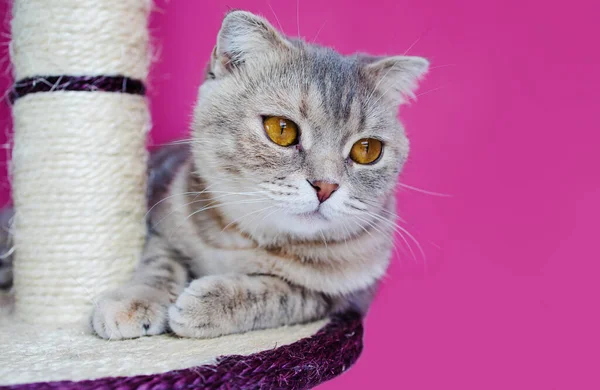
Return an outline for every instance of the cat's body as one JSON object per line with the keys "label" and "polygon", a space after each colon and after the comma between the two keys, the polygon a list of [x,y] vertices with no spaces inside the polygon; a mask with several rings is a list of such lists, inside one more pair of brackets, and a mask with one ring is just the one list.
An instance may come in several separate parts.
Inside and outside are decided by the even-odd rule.
{"label": "cat's body", "polygon": [[[243,231],[220,211],[222,203],[227,202],[228,194],[210,192],[193,170],[193,158],[187,146],[169,146],[154,154],[151,163],[147,245],[132,284],[126,288],[128,294],[112,292],[99,301],[92,322],[94,330],[103,337],[116,338],[164,332],[168,316],[172,330],[183,336],[205,337],[318,319],[330,313],[350,308],[365,312],[374,291],[375,283],[386,269],[391,243],[388,238],[366,229],[351,239],[339,241],[288,241],[284,243],[262,245]],[[157,287],[164,292],[159,304],[149,305],[146,299]],[[112,323],[105,312],[119,306]],[[168,313],[167,308],[177,298],[177,302]]]}
{"label": "cat's body", "polygon": [[364,313],[389,262],[395,224],[395,185],[408,151],[408,142],[396,117],[397,107],[410,97],[419,77],[427,70],[427,61],[414,57],[377,58],[358,55],[347,57],[325,48],[284,37],[263,19],[238,10],[225,17],[196,108],[191,136],[187,145],[167,147],[152,155],[150,167],[148,238],[141,260],[129,285],[98,297],[90,324],[99,337],[116,339],[158,334],[170,329],[181,336],[206,337],[314,320],[338,311],[353,309]]}

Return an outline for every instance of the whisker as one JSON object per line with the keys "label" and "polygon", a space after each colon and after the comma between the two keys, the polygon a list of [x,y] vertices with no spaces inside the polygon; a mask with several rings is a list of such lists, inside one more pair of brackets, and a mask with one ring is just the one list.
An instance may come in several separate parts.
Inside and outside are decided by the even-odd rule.
{"label": "whisker", "polygon": [[173,194],[165,197],[161,199],[148,209],[145,215],[144,216],[144,220],[148,216],[153,209],[161,203],[171,198],[179,196],[190,195],[197,194],[201,194],[201,192],[183,192],[181,193]]}
{"label": "whisker", "polygon": [[326,252],[327,251],[329,250],[328,246],[327,241],[324,234],[322,229],[319,229],[320,234],[322,238],[324,244],[326,248]]}
{"label": "whisker", "polygon": [[344,228],[347,234],[348,235],[344,237],[344,241],[346,245],[346,249],[348,250],[349,253],[351,251],[348,242],[348,238],[352,237],[352,235],[349,230],[346,223],[343,223],[342,225]]}
{"label": "whisker", "polygon": [[376,231],[380,234],[384,236],[387,234],[377,227],[373,221],[369,221],[360,217],[356,216],[354,217],[356,218],[367,224],[370,227]]}
{"label": "whisker", "polygon": [[[220,207],[231,205],[244,204],[248,204],[264,202],[269,201],[266,199],[253,199],[247,200],[236,201],[225,203],[212,202],[208,205],[200,209],[193,212],[186,217],[182,222],[182,223],[175,227],[176,232],[188,219],[197,214],[201,212]],[[167,218],[175,212],[173,209],[171,212],[162,218],[157,222],[153,225],[157,226],[161,223]],[[195,203],[196,201],[191,202]]]}
{"label": "whisker", "polygon": [[315,36],[312,41],[312,43],[315,43],[321,31],[327,22],[327,20],[325,20],[320,27],[317,32]]}
{"label": "whisker", "polygon": [[417,258],[415,253],[410,244],[404,235],[400,232],[398,232],[395,228],[394,230],[400,237],[405,244],[411,254],[413,261],[417,262]]}
{"label": "whisker", "polygon": [[362,225],[353,219],[349,220],[357,224],[357,226],[358,226],[365,232],[370,236],[373,238],[375,237]]}
{"label": "whisker", "polygon": [[398,224],[388,219],[382,217],[373,213],[368,213],[375,218],[376,218],[385,223],[388,223],[397,232],[402,236],[402,233],[406,234],[416,245],[425,263],[426,261],[426,256],[424,251],[422,247],[416,238],[407,230]]}
{"label": "whisker", "polygon": [[[364,213],[374,218],[387,224],[394,230],[394,232],[399,234],[401,238],[405,243],[407,247],[410,251],[414,260],[416,261],[416,256],[409,243],[401,232],[396,228],[397,226],[390,220],[370,211],[366,210]],[[388,214],[390,218],[395,219],[400,219],[396,214],[384,209],[380,209],[381,212]],[[348,214],[347,214],[360,219],[360,217],[358,217],[353,214]],[[360,201],[366,204],[370,204],[369,202],[365,201]],[[375,207],[380,207],[377,205],[372,205]],[[396,252],[397,256],[398,254],[397,250]]]}
{"label": "whisker", "polygon": [[[398,250],[398,246],[395,243],[393,239],[391,240],[392,246],[392,247],[396,256],[396,257],[401,258],[400,254]],[[384,209],[381,209],[381,211],[388,213],[389,213],[392,218],[396,218],[396,215]],[[408,247],[409,247],[408,242],[403,238],[405,237],[401,237],[405,242]],[[414,252],[413,254],[413,260],[415,257]],[[358,200],[359,202],[363,202],[358,199],[355,200]],[[368,213],[370,213],[366,210],[363,211],[365,211]],[[353,213],[352,216],[354,216]]]}
{"label": "whisker", "polygon": [[177,145],[188,144],[199,143],[200,141],[196,139],[180,139],[182,140],[177,140],[168,142],[163,144],[164,145]]}
{"label": "whisker", "polygon": [[300,38],[300,25],[299,19],[300,21],[299,14],[299,4],[300,0],[297,0],[296,3],[296,11],[297,31],[298,37]]}
{"label": "whisker", "polygon": [[204,191],[200,193],[203,194],[217,194],[238,195],[245,195],[258,196],[255,194],[266,194],[269,192],[265,191],[254,191],[244,192],[224,191]]}
{"label": "whisker", "polygon": [[415,97],[419,97],[430,93],[441,89],[445,87],[446,86],[441,86],[434,88],[423,92],[416,95]]}
{"label": "whisker", "polygon": [[[396,64],[395,64],[389,68],[385,73],[378,81],[372,91],[365,100],[364,106],[367,107],[370,105],[371,99],[373,95],[379,86],[387,76],[396,66]],[[391,87],[386,90],[382,96],[384,96]],[[381,97],[373,104],[376,106],[376,104],[379,100]]]}
{"label": "whisker", "polygon": [[457,66],[457,64],[441,64],[443,65],[439,65],[432,67],[429,68],[430,71],[436,69],[447,67],[453,66]]}
{"label": "whisker", "polygon": [[268,201],[267,199],[253,199],[251,200],[244,200],[225,203],[221,203],[210,206],[207,206],[193,212],[186,217],[183,222],[187,221],[188,219],[197,214],[201,212],[205,211],[219,207],[229,206],[233,205],[246,204],[258,203]]}
{"label": "whisker", "polygon": [[[395,87],[393,83],[384,91],[384,93],[371,105],[374,107],[378,107],[377,104],[389,91]],[[386,76],[388,72],[389,73],[389,70],[388,71],[386,74]],[[393,67],[389,69],[390,70],[393,68]]]}
{"label": "whisker", "polygon": [[381,208],[381,204],[379,204],[365,200],[362,200],[363,203],[370,206],[375,208],[384,213],[388,215],[393,219],[397,219],[401,221],[402,222],[406,223],[406,221],[395,212],[392,212],[383,208]]}
{"label": "whisker", "polygon": [[270,209],[277,206],[270,205],[265,208],[257,210],[254,211],[246,214],[241,217],[237,218],[225,226],[222,230],[222,232],[223,232],[230,226],[236,223],[250,215],[251,215]]}
{"label": "whisker", "polygon": [[[385,235],[387,235],[377,228],[375,227],[373,223],[365,220],[358,217],[358,219],[359,219],[366,223],[372,228],[379,232],[380,234]],[[398,249],[393,239],[391,239],[391,246],[394,250],[395,254],[398,258],[402,258],[399,254]],[[353,220],[352,221],[354,222],[373,238],[375,237],[359,223]],[[402,237],[405,241],[407,245],[408,248],[411,249],[410,246],[406,241],[404,237]],[[416,261],[415,255],[414,254],[415,253],[411,251],[413,253],[413,258]]]}
{"label": "whisker", "polygon": [[267,0],[267,3],[275,18],[279,27],[280,31],[283,32],[283,29],[278,17],[269,0]]}
{"label": "whisker", "polygon": [[406,55],[420,40],[422,36],[419,36],[408,48],[403,54],[404,55]]}
{"label": "whisker", "polygon": [[440,193],[426,190],[416,187],[412,186],[402,183],[399,182],[398,185],[405,188],[418,192],[429,195],[443,197],[452,197],[452,195],[448,194]]}
{"label": "whisker", "polygon": [[[144,217],[145,219],[153,209],[161,203],[171,198],[179,196],[190,195],[196,195],[194,202],[200,195],[205,194],[220,193],[232,195],[246,195],[264,193],[264,191],[246,192],[238,192],[216,191],[209,191],[208,189],[212,187],[217,184],[213,184],[208,186],[204,190],[197,192],[184,192],[170,195],[161,199],[151,207],[148,210]],[[192,202],[184,204],[184,206],[191,204]]]}
{"label": "whisker", "polygon": [[[279,209],[278,207],[274,207],[276,208],[271,212],[265,215],[258,223],[259,226],[266,218],[267,218],[278,211],[279,211]],[[252,223],[254,220],[250,222]]]}

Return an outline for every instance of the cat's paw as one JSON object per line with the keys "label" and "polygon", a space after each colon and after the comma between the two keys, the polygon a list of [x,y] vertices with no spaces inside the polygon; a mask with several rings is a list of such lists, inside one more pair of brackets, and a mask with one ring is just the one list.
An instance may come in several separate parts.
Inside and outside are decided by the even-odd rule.
{"label": "cat's paw", "polygon": [[169,327],[176,334],[183,337],[202,338],[210,338],[234,332],[231,321],[231,311],[234,310],[235,294],[236,289],[233,281],[216,276],[207,276],[192,282],[183,292],[169,309]]}
{"label": "cat's paw", "polygon": [[167,314],[169,302],[168,295],[161,291],[148,286],[128,286],[104,294],[99,297],[93,311],[90,322],[93,331],[102,338],[109,339],[125,339],[165,333],[167,324]]}

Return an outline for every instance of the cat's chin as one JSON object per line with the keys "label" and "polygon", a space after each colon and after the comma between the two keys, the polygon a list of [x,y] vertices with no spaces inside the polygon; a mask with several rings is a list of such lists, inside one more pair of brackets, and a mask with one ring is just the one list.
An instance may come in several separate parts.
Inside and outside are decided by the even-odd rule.
{"label": "cat's chin", "polygon": [[292,214],[294,218],[296,218],[304,222],[323,221],[327,222],[330,220],[318,209],[310,212],[299,213],[297,214]]}
{"label": "cat's chin", "polygon": [[351,224],[347,222],[341,221],[335,216],[328,215],[324,210],[318,209],[313,211],[298,213],[286,213],[284,217],[280,214],[276,221],[272,221],[270,227],[275,229],[271,231],[274,237],[278,237],[283,233],[300,240],[321,240],[325,238],[328,240],[335,239],[344,239],[356,233],[352,228],[355,224]]}

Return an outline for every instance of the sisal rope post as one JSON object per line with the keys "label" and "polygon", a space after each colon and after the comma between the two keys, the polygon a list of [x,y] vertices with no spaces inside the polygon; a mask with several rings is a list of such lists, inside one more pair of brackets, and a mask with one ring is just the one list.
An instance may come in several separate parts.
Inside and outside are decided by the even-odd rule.
{"label": "sisal rope post", "polygon": [[[129,277],[143,245],[145,230],[146,135],[150,127],[149,109],[142,90],[150,62],[147,22],[151,4],[149,0],[14,0],[13,9],[11,53],[17,92],[13,107],[14,127],[11,174],[15,210],[14,235],[16,258],[14,267],[15,313],[23,321],[41,323],[62,323],[78,321],[89,316],[95,295],[124,283]],[[137,91],[131,92],[131,84],[139,85]]]}

